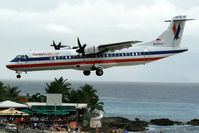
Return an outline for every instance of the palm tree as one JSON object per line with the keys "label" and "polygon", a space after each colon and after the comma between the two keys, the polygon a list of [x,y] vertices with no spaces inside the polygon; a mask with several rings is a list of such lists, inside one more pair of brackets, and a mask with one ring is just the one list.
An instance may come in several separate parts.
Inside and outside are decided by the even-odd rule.
{"label": "palm tree", "polygon": [[0,102],[5,100],[6,96],[7,93],[6,88],[3,84],[4,83],[0,82]]}
{"label": "palm tree", "polygon": [[56,79],[52,82],[49,83],[51,84],[46,83],[47,86],[46,91],[48,93],[61,93],[63,97],[62,98],[63,102],[67,102],[68,100],[69,94],[70,96],[70,91],[72,88],[67,87],[71,85],[71,84],[67,82],[66,83],[67,79],[63,79],[63,77],[58,78],[60,79],[54,78]]}
{"label": "palm tree", "polygon": [[19,91],[17,86],[12,87],[9,85],[8,85],[6,86],[8,99],[13,101],[17,101],[17,96],[19,96],[19,94],[21,91],[20,89]]}
{"label": "palm tree", "polygon": [[97,90],[92,87],[91,85],[86,84],[82,87],[80,87],[83,92],[85,95],[85,100],[87,101],[89,110],[91,112],[93,112],[95,109],[103,111],[103,107],[104,103],[103,102],[99,102],[99,96],[97,94]]}
{"label": "palm tree", "polygon": [[31,96],[33,97],[28,100],[31,102],[45,102],[46,100],[46,96],[39,94],[41,93],[37,93]]}
{"label": "palm tree", "polygon": [[83,86],[79,88],[81,89],[74,91],[76,90],[71,91],[71,94],[69,99],[71,103],[87,103],[88,105],[87,110],[91,112],[93,112],[95,109],[103,111],[103,104],[104,104],[103,102],[99,102],[99,97],[97,95],[97,90],[92,87],[91,85],[86,84]]}
{"label": "palm tree", "polygon": [[103,107],[104,103],[103,102],[99,102],[99,98],[95,98],[97,99],[93,99],[91,100],[89,105],[88,106],[90,107],[89,111],[92,112],[96,109],[99,110],[104,111]]}

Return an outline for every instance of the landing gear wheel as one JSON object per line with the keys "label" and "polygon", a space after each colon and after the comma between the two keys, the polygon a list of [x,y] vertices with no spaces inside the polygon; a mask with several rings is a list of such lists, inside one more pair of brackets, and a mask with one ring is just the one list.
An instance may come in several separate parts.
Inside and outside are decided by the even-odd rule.
{"label": "landing gear wheel", "polygon": [[102,76],[103,74],[103,70],[99,69],[96,70],[96,75],[98,76]]}
{"label": "landing gear wheel", "polygon": [[91,72],[89,71],[83,71],[83,73],[85,76],[89,76]]}
{"label": "landing gear wheel", "polygon": [[16,77],[19,78],[21,78],[21,75],[18,74]]}

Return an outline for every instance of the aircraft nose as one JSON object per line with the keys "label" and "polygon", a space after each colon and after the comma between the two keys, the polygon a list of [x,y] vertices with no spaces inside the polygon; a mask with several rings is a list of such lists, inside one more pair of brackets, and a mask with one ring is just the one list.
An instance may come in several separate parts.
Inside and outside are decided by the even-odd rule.
{"label": "aircraft nose", "polygon": [[10,64],[7,64],[6,66],[9,70],[10,68]]}
{"label": "aircraft nose", "polygon": [[10,63],[9,63],[5,66],[9,69],[12,70],[12,66],[14,66]]}

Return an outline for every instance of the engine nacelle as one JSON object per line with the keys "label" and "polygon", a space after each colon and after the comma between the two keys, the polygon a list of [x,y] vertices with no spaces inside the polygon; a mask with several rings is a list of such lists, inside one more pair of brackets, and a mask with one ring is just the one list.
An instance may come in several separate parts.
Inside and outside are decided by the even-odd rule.
{"label": "engine nacelle", "polygon": [[98,46],[99,45],[93,45],[95,46],[87,47],[85,49],[85,54],[94,54],[100,52]]}

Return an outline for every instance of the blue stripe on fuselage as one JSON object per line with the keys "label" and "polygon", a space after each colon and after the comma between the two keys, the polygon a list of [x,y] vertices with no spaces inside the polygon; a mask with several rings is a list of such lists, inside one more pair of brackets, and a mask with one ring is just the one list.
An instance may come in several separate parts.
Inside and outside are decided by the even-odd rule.
{"label": "blue stripe on fuselage", "polygon": [[[185,50],[178,50],[162,51],[156,51],[140,52],[134,52],[120,53],[110,53],[110,55],[114,54],[118,54],[118,56],[110,56],[113,57],[123,57],[124,55],[122,54],[126,54],[125,56],[134,56],[136,55],[134,53],[140,53],[137,55],[136,56],[143,55],[155,55],[166,54],[170,54],[179,53],[187,51],[187,49],[183,49]],[[22,61],[20,62],[36,61],[45,61],[54,60],[49,58],[51,57],[36,57],[34,58],[22,59],[18,59],[16,58],[10,61],[11,62],[15,62]],[[57,58],[55,59],[57,60],[62,60],[66,59],[66,56],[52,56]],[[96,56],[97,57],[92,56],[90,57],[83,57],[86,58],[99,58]],[[102,58],[111,57],[109,56],[103,56]],[[71,58],[74,59],[81,59],[79,58]],[[129,53],[133,53],[133,54],[132,55]],[[69,55],[72,56],[76,56],[74,55]],[[81,58],[83,58],[82,55]],[[108,52],[107,54],[109,54]],[[99,57],[101,57],[100,55]]]}

